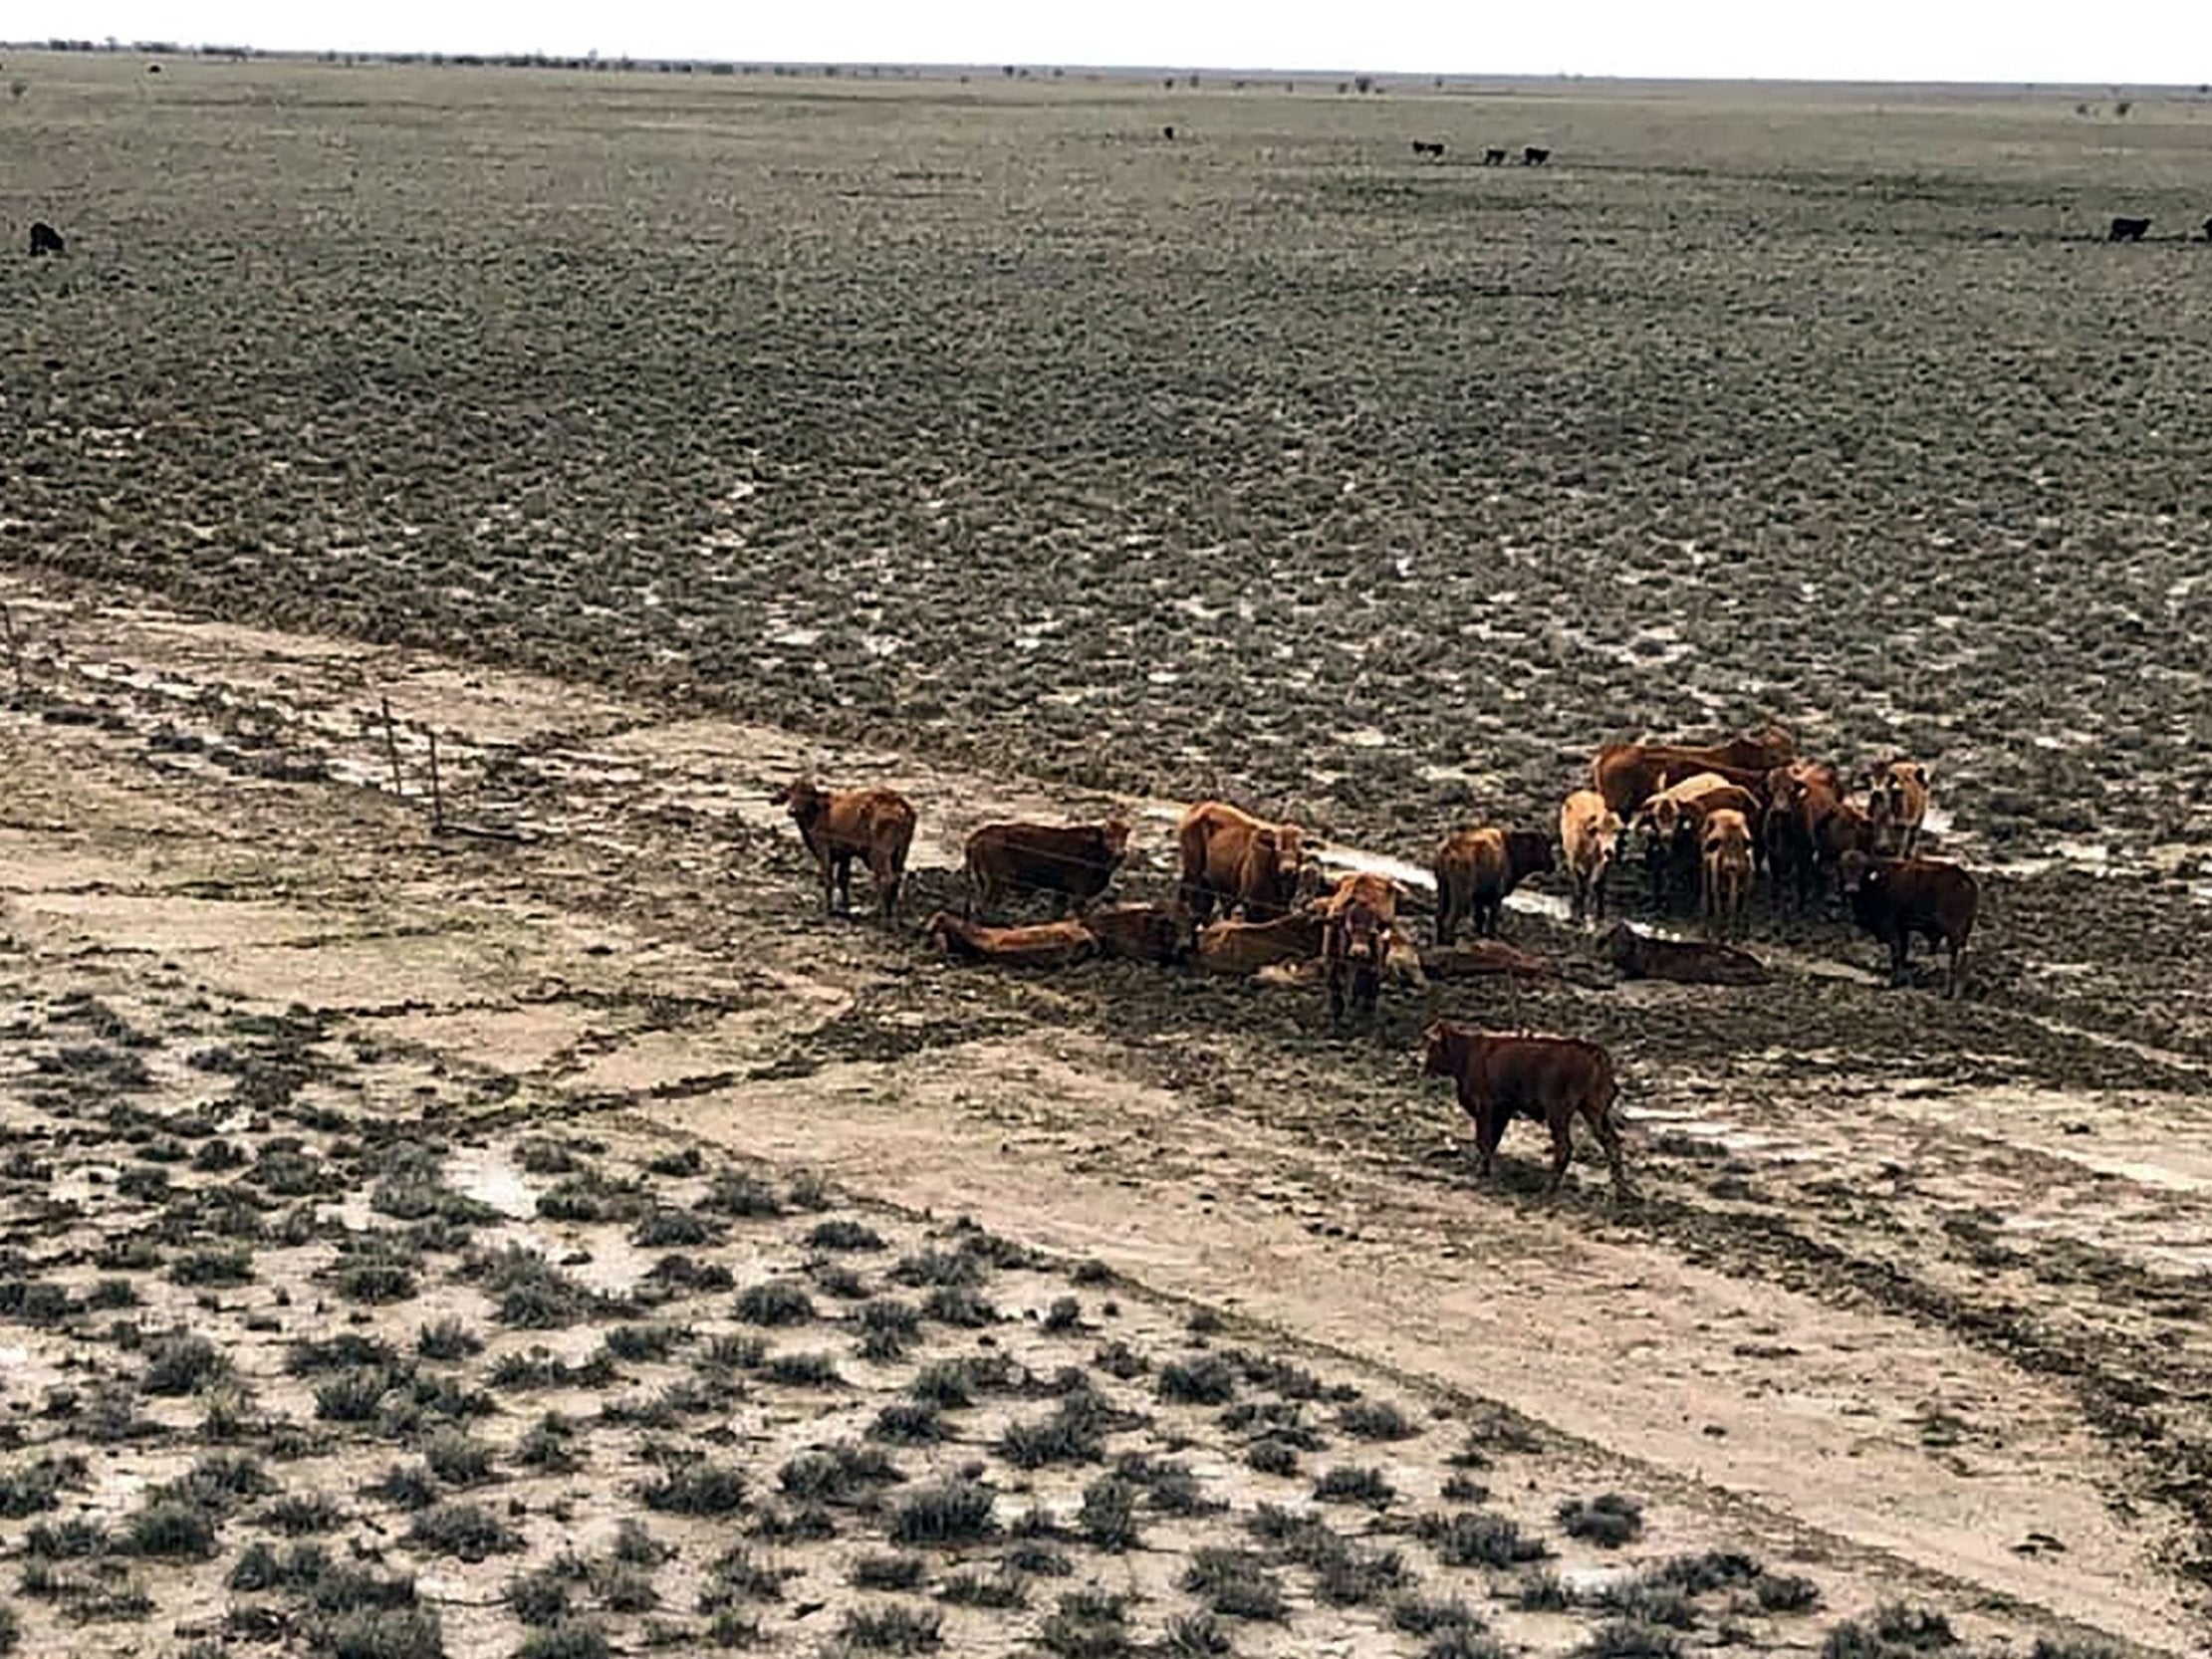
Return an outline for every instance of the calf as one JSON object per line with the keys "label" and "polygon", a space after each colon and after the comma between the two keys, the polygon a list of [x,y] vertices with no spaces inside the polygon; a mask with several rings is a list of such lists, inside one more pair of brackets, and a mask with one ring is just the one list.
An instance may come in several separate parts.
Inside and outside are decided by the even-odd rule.
{"label": "calf", "polygon": [[1677,886],[1696,890],[1704,823],[1714,812],[1733,811],[1749,819],[1759,811],[1757,796],[1718,772],[1701,772],[1650,797],[1637,812],[1631,826],[1643,839],[1647,883],[1654,901],[1662,905],[1670,902]]}
{"label": "calf", "polygon": [[1286,915],[1294,901],[1303,862],[1303,832],[1296,824],[1269,824],[1222,802],[1205,802],[1188,809],[1178,825],[1182,901],[1198,924],[1207,921],[1217,901],[1226,915],[1240,908],[1248,921],[1266,921]]}
{"label": "calf", "polygon": [[1577,1040],[1480,1032],[1441,1021],[1427,1029],[1424,1074],[1453,1077],[1459,1102],[1475,1121],[1480,1176],[1491,1175],[1495,1151],[1511,1118],[1523,1116],[1545,1123],[1552,1137],[1553,1163],[1549,1192],[1557,1193],[1572,1158],[1572,1123],[1578,1115],[1587,1121],[1604,1149],[1614,1192],[1627,1192],[1618,1127],[1612,1109],[1617,1092],[1611,1061],[1602,1048]]}
{"label": "calf", "polygon": [[1934,860],[1879,858],[1854,850],[1843,854],[1839,871],[1855,920],[1865,931],[1889,945],[1891,985],[1906,983],[1909,942],[1916,933],[1947,953],[1946,997],[1956,998],[1960,981],[1959,963],[1978,911],[1978,883],[1972,874],[1956,864]]}
{"label": "calf", "polygon": [[1594,906],[1596,917],[1603,918],[1605,874],[1623,832],[1622,821],[1596,789],[1571,793],[1561,808],[1560,822],[1562,850],[1573,886],[1572,916],[1579,923]]}
{"label": "calf", "polygon": [[937,945],[949,959],[1056,970],[1085,960],[1098,953],[1099,941],[1082,922],[1069,920],[1010,927],[983,926],[940,910],[931,915],[924,927],[924,936]]}
{"label": "calf", "polygon": [[969,836],[965,850],[969,916],[992,909],[1009,893],[1047,892],[1054,896],[1056,914],[1065,914],[1072,904],[1079,912],[1097,899],[1107,886],[1126,851],[1130,826],[1116,817],[1089,826],[1053,826],[1018,823],[996,823],[983,826]]}
{"label": "calf", "polygon": [[65,240],[55,227],[43,221],[36,221],[29,228],[29,252],[32,257],[63,254],[65,250]]}
{"label": "calf", "polygon": [[1930,777],[1926,765],[1899,758],[1874,768],[1866,780],[1871,853],[1910,858],[1916,850],[1930,801]]}
{"label": "calf", "polygon": [[1104,956],[1145,962],[1157,966],[1173,966],[1188,960],[1193,946],[1188,916],[1174,906],[1161,904],[1125,904],[1094,908],[1082,918],[1097,938]]}
{"label": "calf", "polygon": [[2136,218],[2115,216],[2110,221],[2107,238],[2108,242],[2141,242],[2153,221],[2147,217]]}
{"label": "calf", "polygon": [[1322,949],[1332,1023],[1343,1021],[1349,980],[1352,1003],[1370,1019],[1373,1015],[1383,970],[1389,957],[1399,892],[1394,882],[1374,873],[1356,872],[1343,876],[1322,905],[1323,933]]}
{"label": "calf", "polygon": [[1308,961],[1320,956],[1323,943],[1323,920],[1317,909],[1307,909],[1267,922],[1218,921],[1201,927],[1196,935],[1196,959],[1201,969],[1213,973],[1248,975],[1274,963]]}
{"label": "calf", "polygon": [[1740,921],[1753,874],[1752,836],[1746,814],[1730,807],[1710,811],[1704,819],[1700,848],[1701,879],[1703,912],[1707,919],[1728,926]]}
{"label": "calf", "polygon": [[864,859],[875,882],[881,917],[887,921],[893,917],[916,821],[915,809],[902,797],[887,789],[823,790],[804,777],[778,791],[770,804],[786,806],[821,873],[826,911],[850,910],[851,867],[856,859]]}
{"label": "calf", "polygon": [[1477,936],[1495,937],[1504,900],[1524,878],[1556,868],[1551,842],[1542,832],[1485,828],[1460,830],[1442,841],[1432,862],[1438,897],[1436,933],[1438,945],[1450,946],[1461,920],[1471,921]]}
{"label": "calf", "polygon": [[1641,934],[1624,922],[1617,922],[1599,940],[1600,947],[1622,978],[1702,984],[1745,985],[1770,983],[1772,975],[1754,955],[1734,947],[1706,942],[1666,940]]}

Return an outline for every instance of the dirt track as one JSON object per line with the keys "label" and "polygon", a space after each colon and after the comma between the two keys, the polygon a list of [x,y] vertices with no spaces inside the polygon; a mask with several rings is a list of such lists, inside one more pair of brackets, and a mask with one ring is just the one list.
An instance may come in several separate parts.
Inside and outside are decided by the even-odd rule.
{"label": "dirt track", "polygon": [[[363,1042],[468,1078],[494,1121],[658,1123],[750,1154],[818,1166],[861,1191],[1073,1253],[1423,1381],[1517,1406],[1698,1515],[1779,1539],[1860,1586],[1935,1584],[1954,1605],[1985,1593],[2177,1653],[2194,1644],[2205,1506],[2206,1161],[2191,1143],[2212,1112],[2194,1057],[2110,1046],[1991,992],[1956,1006],[1870,987],[1867,948],[1825,936],[1795,946],[1782,983],[1757,993],[1556,986],[1529,993],[1525,1018],[1601,1037],[1622,1057],[1643,1205],[1614,1208],[1592,1176],[1556,1206],[1536,1198],[1535,1145],[1512,1140],[1499,1191],[1469,1182],[1449,1099],[1412,1075],[1413,1007],[1392,1007],[1381,1041],[1326,1037],[1316,991],[1211,984],[1111,965],[1027,983],[934,964],[903,938],[818,920],[802,855],[764,799],[797,764],[901,783],[925,813],[916,905],[927,903],[967,823],[1014,810],[1087,809],[1098,801],[708,720],[671,720],[599,694],[384,649],[238,629],[12,579],[3,592],[29,645],[26,692],[0,729],[10,780],[0,861],[17,948],[117,988],[174,973],[251,1006],[303,1005]],[[524,838],[427,837],[418,805],[391,799],[371,711],[386,692],[401,720],[434,719],[451,810]],[[1450,988],[1445,1011],[1493,1021],[1509,1013],[1495,990]],[[1554,953],[1581,947],[1525,912],[1515,932]],[[424,755],[412,728],[402,758],[415,791]]]}

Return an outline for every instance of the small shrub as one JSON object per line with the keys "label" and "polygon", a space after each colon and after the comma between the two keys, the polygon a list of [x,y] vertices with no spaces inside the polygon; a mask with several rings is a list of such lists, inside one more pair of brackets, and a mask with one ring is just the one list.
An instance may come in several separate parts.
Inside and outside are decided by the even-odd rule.
{"label": "small shrub", "polygon": [[75,1455],[55,1456],[49,1455],[25,1466],[0,1473],[0,1518],[20,1519],[58,1507],[59,1493],[66,1487],[82,1485],[88,1477],[88,1466],[83,1458]]}
{"label": "small shrub", "polygon": [[326,1379],[315,1387],[316,1415],[319,1420],[354,1423],[372,1420],[392,1384],[392,1377],[382,1369],[365,1366],[343,1371]]}
{"label": "small shrub", "polygon": [[1449,1566],[1483,1566],[1505,1568],[1545,1558],[1552,1552],[1543,1540],[1525,1536],[1511,1519],[1491,1512],[1472,1511],[1443,1516],[1423,1516],[1417,1525],[1416,1534],[1433,1547],[1440,1561]]}
{"label": "small shrub", "polygon": [[905,1477],[878,1448],[844,1441],[827,1449],[803,1453],[788,1461],[779,1472],[779,1486],[787,1496],[805,1503],[853,1504],[871,1495],[876,1488],[899,1484]]}
{"label": "small shrub", "polygon": [[1828,1633],[1822,1649],[1823,1659],[1901,1659],[1902,1655],[1941,1651],[1957,1645],[1957,1639],[1942,1612],[1901,1603],[1882,1604],[1865,1619],[1841,1623]]}
{"label": "small shrub", "polygon": [[450,1315],[424,1324],[417,1330],[416,1351],[424,1359],[436,1361],[457,1361],[471,1357],[483,1350],[483,1337],[461,1319]]}
{"label": "small shrub", "polygon": [[581,1466],[581,1457],[576,1448],[580,1430],[573,1420],[557,1412],[545,1414],[522,1438],[517,1449],[518,1460],[529,1467],[553,1474],[571,1473]]}
{"label": "small shrub", "polygon": [[741,1471],[701,1460],[657,1476],[641,1487],[640,1498],[647,1508],[664,1513],[697,1516],[727,1515],[743,1507],[746,1501],[746,1482]]}
{"label": "small shrub", "polygon": [[593,1620],[568,1619],[529,1631],[516,1651],[516,1659],[609,1659],[613,1649],[605,1630]]}
{"label": "small shrub", "polygon": [[1247,1550],[1202,1546],[1192,1552],[1181,1578],[1182,1588],[1205,1599],[1212,1611],[1227,1617],[1264,1621],[1280,1621],[1285,1615],[1288,1606],[1279,1584],[1261,1556]]}
{"label": "small shrub", "polygon": [[1643,1530],[1642,1508],[1635,1499],[1609,1493],[1588,1501],[1568,1500],[1559,1505],[1558,1518],[1568,1536],[1606,1548],[1616,1548],[1640,1537]]}
{"label": "small shrub", "polygon": [[924,1299],[922,1309],[925,1317],[961,1328],[981,1328],[997,1321],[998,1315],[991,1303],[972,1287],[954,1284],[933,1286]]}
{"label": "small shrub", "polygon": [[1598,1606],[1626,1620],[1646,1625],[1689,1629],[1696,1623],[1695,1607],[1681,1586],[1658,1581],[1647,1575],[1607,1583],[1591,1598]]}
{"label": "small shrub", "polygon": [[740,1546],[727,1551],[709,1564],[706,1585],[700,1596],[697,1610],[702,1613],[714,1613],[726,1608],[736,1601],[774,1602],[783,1599],[785,1571],[771,1563],[759,1559],[747,1548]]}
{"label": "small shrub", "polygon": [[766,1326],[782,1326],[811,1320],[815,1315],[814,1303],[805,1288],[789,1281],[777,1280],[749,1286],[738,1297],[735,1306],[736,1316],[749,1323]]}
{"label": "small shrub", "polygon": [[1792,1574],[1770,1574],[1762,1572],[1752,1583],[1752,1590],[1761,1608],[1770,1613],[1796,1613],[1810,1610],[1818,1604],[1821,1598],[1819,1587],[1810,1578]]}
{"label": "small shrub", "polygon": [[1514,1586],[1513,1604],[1522,1611],[1565,1611],[1573,1605],[1574,1596],[1555,1570],[1544,1568],[1521,1575]]}
{"label": "small shrub", "polygon": [[1077,1518],[1077,1527],[1097,1547],[1119,1553],[1137,1546],[1140,1535],[1136,1519],[1136,1502],[1142,1490],[1121,1477],[1108,1475],[1096,1480],[1085,1489]]}
{"label": "small shrub", "polygon": [[525,1626],[548,1626],[567,1618],[572,1610],[573,1590],[568,1577],[552,1568],[540,1567],[511,1577],[508,1582],[506,1596],[508,1607]]}
{"label": "small shrub", "polygon": [[911,1591],[918,1586],[926,1570],[926,1562],[917,1555],[888,1552],[870,1552],[856,1559],[851,1568],[851,1581],[857,1588],[885,1591]]}
{"label": "small shrub", "polygon": [[1479,1612],[1458,1596],[1436,1598],[1414,1593],[1399,1597],[1391,1606],[1391,1622],[1398,1629],[1414,1635],[1430,1635],[1443,1630],[1478,1632],[1485,1628],[1485,1621]]}
{"label": "small shrub", "polygon": [[1575,1651],[1579,1659],[1677,1659],[1681,1652],[1679,1640],[1667,1631],[1627,1619],[1614,1619],[1598,1625]]}
{"label": "small shrub", "polygon": [[763,1218],[781,1215],[782,1206],[773,1191],[764,1183],[742,1170],[727,1168],[717,1172],[697,1207],[712,1212],[738,1218]]}
{"label": "small shrub", "polygon": [[1381,1471],[1369,1466],[1341,1465],[1325,1472],[1316,1483],[1314,1493],[1315,1500],[1326,1503],[1362,1504],[1377,1508],[1386,1507],[1395,1500],[1395,1491]]}
{"label": "small shrub", "polygon": [[1421,1659],[1513,1659],[1515,1651],[1488,1636],[1467,1629],[1451,1628],[1422,1649]]}
{"label": "small shrub", "polygon": [[230,1375],[231,1363],[206,1337],[181,1333],[157,1339],[149,1348],[140,1387],[150,1395],[172,1397],[193,1394]]}
{"label": "small shrub", "polygon": [[819,1351],[780,1352],[771,1356],[761,1368],[761,1374],[769,1381],[792,1387],[825,1388],[841,1387],[845,1384],[832,1354]]}
{"label": "small shrub", "polygon": [[806,1270],[815,1286],[826,1294],[844,1301],[857,1302],[866,1299],[870,1294],[865,1278],[847,1264],[830,1258],[819,1258],[809,1263]]}
{"label": "small shrub", "polygon": [[1235,1372],[1226,1359],[1214,1354],[1191,1354],[1165,1364],[1160,1369],[1157,1386],[1160,1398],[1179,1403],[1210,1405],[1224,1403],[1233,1397],[1236,1384]]}
{"label": "small shrub", "polygon": [[630,1242],[638,1248],[663,1250],[711,1245],[720,1242],[726,1231],[723,1225],[694,1211],[671,1207],[651,1209],[637,1221],[630,1234]]}
{"label": "small shrub", "polygon": [[966,1356],[933,1362],[923,1367],[908,1384],[908,1392],[915,1398],[947,1411],[974,1406],[977,1394],[1009,1385],[1011,1371],[1005,1360],[994,1357]]}
{"label": "small shrub", "polygon": [[132,1514],[125,1526],[123,1545],[134,1554],[164,1558],[205,1559],[216,1551],[216,1520],[199,1507],[179,1499],[155,1499]]}
{"label": "small shrub", "polygon": [[940,1640],[941,1614],[931,1608],[914,1609],[894,1602],[877,1606],[849,1608],[840,1626],[839,1635],[848,1646],[867,1651],[909,1654],[937,1647]]}
{"label": "small shrub", "polygon": [[1279,1439],[1269,1438],[1254,1442],[1247,1450],[1245,1460],[1247,1466],[1259,1473],[1284,1477],[1295,1476],[1299,1471],[1299,1453],[1293,1446]]}
{"label": "small shrub", "polygon": [[1169,1619],[1163,1633],[1159,1651],[1173,1659],[1209,1659],[1213,1656],[1229,1655],[1233,1650],[1231,1641],[1210,1612],[1179,1616]]}
{"label": "small shrub", "polygon": [[966,1571],[947,1577],[939,1591],[940,1598],[951,1604],[1001,1610],[1026,1606],[1028,1595],[1027,1586],[1021,1577],[1004,1571],[988,1575],[975,1571]]}
{"label": "small shrub", "polygon": [[423,1454],[428,1468],[441,1481],[450,1486],[469,1486],[488,1480],[491,1469],[491,1449],[458,1429],[444,1429],[435,1433],[424,1443]]}
{"label": "small shrub", "polygon": [[874,1230],[860,1222],[844,1218],[833,1218],[818,1223],[807,1235],[806,1242],[810,1247],[821,1250],[855,1252],[876,1252],[886,1248],[884,1241]]}
{"label": "small shrub", "polygon": [[880,1409],[867,1431],[868,1438],[894,1444],[925,1444],[943,1440],[946,1430],[936,1406],[917,1401],[893,1401]]}
{"label": "small shrub", "polygon": [[905,1495],[891,1510],[888,1529],[893,1541],[903,1545],[942,1547],[985,1541],[998,1534],[995,1492],[977,1482],[957,1480],[929,1484]]}
{"label": "small shrub", "polygon": [[911,1287],[934,1286],[979,1286],[987,1276],[988,1267],[977,1255],[961,1252],[940,1252],[931,1246],[905,1257],[891,1269],[889,1276],[893,1282]]}
{"label": "small shrub", "polygon": [[409,1540],[427,1550],[472,1562],[521,1549],[524,1540],[514,1528],[480,1504],[464,1501],[448,1501],[418,1514],[408,1533]]}
{"label": "small shrub", "polygon": [[441,1624],[435,1609],[411,1605],[399,1607],[367,1607],[340,1613],[321,1628],[320,1640],[333,1659],[443,1659],[444,1650]]}
{"label": "small shrub", "polygon": [[1338,1412],[1338,1425],[1355,1438],[1373,1441],[1397,1441],[1412,1437],[1420,1431],[1397,1406],[1388,1402],[1361,1400],[1345,1406]]}
{"label": "small shrub", "polygon": [[607,1351],[615,1359],[630,1363],[640,1363],[665,1360],[675,1347],[691,1339],[692,1333],[686,1326],[655,1322],[616,1325],[609,1330],[604,1340]]}

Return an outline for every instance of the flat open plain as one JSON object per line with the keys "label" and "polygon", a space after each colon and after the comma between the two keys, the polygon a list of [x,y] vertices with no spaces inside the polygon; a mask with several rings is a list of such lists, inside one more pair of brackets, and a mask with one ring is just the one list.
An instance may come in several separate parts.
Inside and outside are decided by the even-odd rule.
{"label": "flat open plain", "polygon": [[[0,585],[17,646],[0,733],[0,1595],[27,1651],[277,1651],[542,1653],[750,1641],[783,1652],[952,1651],[1346,1653],[1699,1649],[1915,1650],[1887,1602],[1938,1610],[1976,1651],[2197,1650],[2212,1576],[2212,1145],[2205,565],[2212,314],[2204,102],[1568,86],[1434,92],[497,72],[8,55],[0,343]],[[1387,1002],[1378,1038],[1333,1039],[1313,987],[1222,985],[1113,964],[1021,981],[941,966],[905,937],[819,919],[808,864],[766,795],[801,766],[905,787],[924,814],[911,915],[950,897],[965,830],[1008,813],[1139,812],[1132,891],[1163,892],[1170,805],[1217,792],[1416,862],[1457,822],[1546,823],[1597,742],[1774,719],[1846,761],[1903,749],[1935,767],[1943,847],[1986,877],[1966,1000],[1878,989],[1875,948],[1826,921],[1758,926],[1774,987],[1448,986],[1442,1012],[1588,1034],[1619,1058],[1641,1204],[1537,1196],[1534,1132],[1477,1188],[1448,1095],[1414,1075],[1418,999]],[[1613,1492],[1640,1500],[1644,1530],[1615,1551],[1565,1532],[1558,1506]],[[432,727],[454,812],[523,838],[431,837],[419,800]],[[1515,940],[1565,962],[1588,945],[1539,907],[1509,915]],[[404,803],[372,715],[387,695],[403,729]],[[1552,146],[1547,167],[1480,167],[1489,144]],[[33,217],[70,236],[63,259],[21,257]],[[2154,215],[2147,245],[2100,240],[2119,212]]]}

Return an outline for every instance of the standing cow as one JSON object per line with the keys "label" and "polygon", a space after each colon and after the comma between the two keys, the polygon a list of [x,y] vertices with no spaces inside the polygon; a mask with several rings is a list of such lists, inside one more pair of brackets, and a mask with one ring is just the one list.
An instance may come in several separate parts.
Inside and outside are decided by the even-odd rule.
{"label": "standing cow", "polygon": [[785,806],[819,866],[827,912],[850,910],[851,867],[857,858],[865,861],[874,880],[882,920],[892,920],[916,821],[914,809],[903,797],[887,789],[823,790],[804,777],[778,791],[770,804]]}
{"label": "standing cow", "polygon": [[1344,875],[1323,903],[1323,958],[1332,1023],[1341,1023],[1345,1013],[1348,979],[1352,1005],[1371,1020],[1375,1009],[1381,976],[1390,956],[1398,893],[1396,884],[1372,872]]}
{"label": "standing cow", "polygon": [[1204,802],[1189,808],[1178,825],[1181,898],[1197,924],[1205,922],[1218,902],[1225,916],[1241,907],[1246,919],[1261,923],[1287,914],[1296,895],[1304,857],[1303,830],[1295,824],[1269,824],[1223,802]]}
{"label": "standing cow", "polygon": [[1491,1175],[1495,1151],[1510,1120],[1521,1115],[1546,1124],[1552,1137],[1553,1167],[1548,1192],[1557,1193],[1572,1159],[1572,1123],[1578,1115],[1587,1121],[1604,1149],[1614,1193],[1627,1194],[1618,1125],[1612,1110],[1618,1092],[1609,1056],[1597,1045],[1571,1039],[1482,1032],[1440,1021],[1427,1029],[1423,1074],[1454,1078],[1459,1102],[1475,1121],[1479,1175]]}
{"label": "standing cow", "polygon": [[1597,790],[1579,790],[1570,795],[1562,806],[1560,818],[1562,851],[1573,886],[1572,916],[1578,923],[1593,909],[1597,918],[1603,918],[1606,872],[1624,831],[1621,820]]}
{"label": "standing cow", "polygon": [[1542,832],[1485,828],[1462,830],[1443,840],[1434,857],[1433,870],[1438,896],[1436,935],[1439,946],[1450,946],[1461,921],[1470,921],[1478,936],[1495,937],[1505,898],[1528,876],[1552,871],[1556,867],[1550,840]]}
{"label": "standing cow", "polygon": [[1880,855],[1910,858],[1915,854],[1931,800],[1930,770],[1922,763],[1900,758],[1875,767],[1866,781],[1870,851]]}
{"label": "standing cow", "polygon": [[970,918],[996,907],[1010,894],[1017,900],[1030,893],[1049,893],[1054,897],[1056,915],[1066,914],[1071,905],[1080,912],[1103,894],[1126,853],[1130,826],[1116,816],[1100,825],[1058,826],[1000,822],[982,826],[969,836],[964,853],[969,888],[966,913]]}
{"label": "standing cow", "polygon": [[1709,813],[1704,820],[1700,852],[1702,907],[1706,921],[1728,927],[1740,923],[1753,876],[1752,836],[1747,816],[1739,810],[1721,809]]}
{"label": "standing cow", "polygon": [[1916,934],[1947,951],[1945,996],[1956,999],[1960,983],[1960,962],[1978,913],[1978,883],[1972,874],[1956,864],[1930,859],[1894,859],[1874,857],[1855,850],[1845,853],[1839,866],[1843,889],[1859,927],[1889,945],[1891,986],[1906,984],[1909,941]]}

